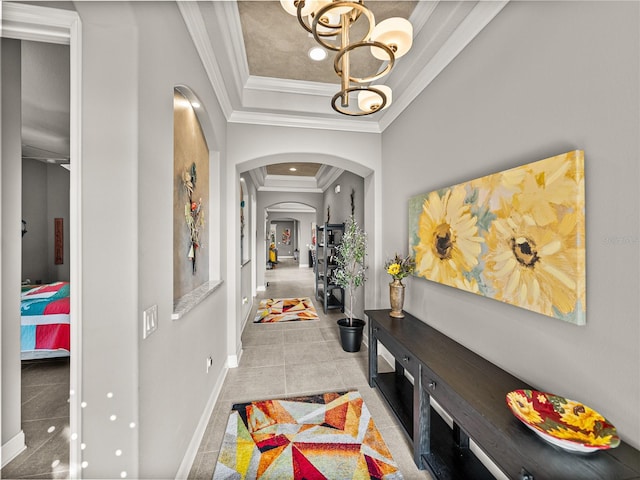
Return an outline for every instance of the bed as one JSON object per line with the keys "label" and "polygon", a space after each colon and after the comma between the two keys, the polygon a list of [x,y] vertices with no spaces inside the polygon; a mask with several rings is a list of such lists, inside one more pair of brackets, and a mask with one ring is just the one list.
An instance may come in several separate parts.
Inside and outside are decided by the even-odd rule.
{"label": "bed", "polygon": [[58,357],[65,357],[70,355],[70,315],[69,282],[55,282],[55,283],[22,287],[21,300],[21,360],[27,360]]}

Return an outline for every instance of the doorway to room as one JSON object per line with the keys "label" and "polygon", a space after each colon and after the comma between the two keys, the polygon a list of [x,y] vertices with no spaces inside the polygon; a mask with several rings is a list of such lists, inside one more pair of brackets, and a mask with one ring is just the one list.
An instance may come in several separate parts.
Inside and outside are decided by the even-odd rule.
{"label": "doorway to room", "polygon": [[[76,477],[80,448],[79,436],[71,433],[80,431],[80,402],[72,393],[80,390],[80,357],[63,352],[80,352],[80,252],[78,248],[80,232],[80,44],[79,17],[75,12],[28,5],[4,3],[2,7],[2,36],[10,40],[2,41],[17,53],[17,72],[22,72],[10,86],[2,82],[3,96],[7,94],[7,88],[13,88],[18,103],[5,112],[9,123],[18,125],[18,148],[5,158],[3,151],[3,168],[11,171],[14,182],[22,186],[23,195],[14,195],[10,202],[19,216],[28,216],[23,223],[22,238],[17,238],[12,251],[21,252],[24,240],[37,242],[36,236],[46,238],[46,247],[30,246],[45,252],[47,267],[33,264],[34,256],[26,251],[25,262],[19,253],[12,262],[7,261],[9,252],[3,248],[2,257],[3,279],[24,283],[23,288],[11,289],[3,281],[2,294],[3,306],[10,305],[12,315],[2,315],[2,329],[17,333],[2,338],[2,349],[17,352],[3,359],[2,369],[3,409],[2,413],[3,433],[2,443],[3,477],[19,478],[31,475],[50,475],[55,478]],[[43,360],[37,352],[29,364],[21,361],[21,344],[12,345],[22,332],[18,296],[42,288],[42,295],[62,296],[70,291],[66,299],[73,322],[54,326],[61,344],[48,345],[56,358]],[[45,93],[29,82],[40,74],[25,67],[25,60],[36,51],[47,50],[30,67],[37,66],[39,61],[59,59],[48,50],[65,51],[66,64],[39,66],[57,78],[42,78],[49,86],[63,81],[65,94],[51,102],[29,96],[24,99],[21,92],[36,91],[41,95]],[[45,212],[38,213],[31,200],[42,195]],[[42,337],[32,331],[32,351],[42,344]],[[55,284],[61,288],[54,293],[46,284]],[[3,231],[7,231],[8,216],[2,219]],[[24,185],[25,181],[34,181],[41,187]],[[66,104],[63,109],[51,105],[61,103]],[[17,423],[5,432],[5,428],[11,422]],[[30,124],[29,118],[37,118],[37,122]],[[8,187],[4,177],[2,191]]]}

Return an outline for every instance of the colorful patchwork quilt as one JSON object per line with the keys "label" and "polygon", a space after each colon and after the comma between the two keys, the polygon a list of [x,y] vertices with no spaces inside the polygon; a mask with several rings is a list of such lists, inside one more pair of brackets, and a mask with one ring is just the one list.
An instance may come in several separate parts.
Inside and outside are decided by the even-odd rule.
{"label": "colorful patchwork quilt", "polygon": [[21,356],[22,360],[42,358],[68,356],[70,351],[70,309],[69,282],[55,282],[55,283],[23,288],[21,296]]}

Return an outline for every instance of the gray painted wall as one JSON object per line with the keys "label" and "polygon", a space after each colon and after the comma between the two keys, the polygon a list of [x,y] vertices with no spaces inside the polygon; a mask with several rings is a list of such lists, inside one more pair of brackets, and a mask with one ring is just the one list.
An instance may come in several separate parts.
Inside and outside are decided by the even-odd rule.
{"label": "gray painted wall", "polygon": [[[324,194],[323,223],[327,218],[327,207],[330,206],[330,223],[345,223],[351,215],[351,192],[354,191],[354,217],[359,227],[366,232],[369,240],[369,235],[364,220],[364,213],[365,209],[364,200],[364,179],[358,175],[351,172],[345,171],[340,177],[327,188]],[[364,303],[366,283],[365,287],[357,289],[354,296],[353,317],[356,318],[365,319],[364,312],[365,307]],[[346,312],[348,315],[349,300],[348,293],[345,291],[345,302]],[[367,253],[366,265],[370,267],[371,259]],[[336,193],[336,186],[340,184],[340,192]],[[371,277],[371,271],[367,271],[367,278]],[[370,252],[369,247],[366,252]]]}
{"label": "gray painted wall", "polygon": [[1,212],[2,233],[1,242],[2,267],[0,284],[1,290],[1,370],[2,375],[1,398],[1,442],[2,446],[21,433],[21,374],[20,351],[20,294],[21,254],[21,233],[18,227],[21,223],[21,152],[20,55],[20,42],[3,38],[0,45],[2,62],[0,69],[1,103],[2,107],[0,124],[1,152],[0,176]]}
{"label": "gray painted wall", "polygon": [[248,260],[242,263],[241,274],[241,296],[240,300],[242,304],[242,320],[246,321],[253,305],[255,269],[257,264],[263,264],[251,258],[252,252],[255,246],[256,238],[256,232],[254,214],[252,210],[252,204],[256,194],[255,186],[249,175],[243,175],[245,185],[244,189],[245,203],[244,216],[245,214],[244,245],[243,257]]}
{"label": "gray painted wall", "polygon": [[[87,446],[81,458],[89,463],[82,475],[87,478],[120,478],[120,471],[126,471],[129,478],[174,478],[209,398],[224,372],[226,360],[226,288],[225,284],[179,321],[172,321],[173,301],[172,288],[173,88],[185,83],[197,94],[208,115],[209,145],[225,155],[226,122],[175,3],[155,2],[125,3],[77,2],[76,7],[82,20],[83,100],[82,122],[83,294],[83,393],[83,440]],[[159,323],[157,331],[142,341],[142,310],[157,304]],[[220,257],[220,271],[226,271],[225,240],[223,236],[216,252]],[[224,208],[212,216],[223,226],[227,220]],[[223,161],[214,166],[222,179],[226,173]],[[226,184],[222,180],[216,201],[224,197]],[[213,358],[213,368],[206,374],[206,357]],[[123,452],[119,458],[107,453],[119,449]]]}
{"label": "gray painted wall", "polygon": [[[172,253],[173,119],[171,98],[174,85],[187,85],[198,98],[205,112],[199,118],[210,150],[219,153],[213,156],[209,198],[210,254],[218,258],[211,263],[219,265],[220,272],[226,272],[228,259],[226,236],[221,234],[216,245],[214,230],[223,231],[229,223],[224,200],[228,186],[225,181],[226,121],[175,2],[140,2],[135,4],[134,14],[138,30],[138,81],[131,86],[138,90],[138,175],[136,196],[138,205],[138,301],[135,318],[140,319],[142,310],[154,304],[158,305],[159,329],[145,340],[137,335],[137,350],[139,362],[140,478],[174,478],[209,398],[225,371],[227,358],[226,337],[227,333],[226,276],[220,277],[225,283],[179,321],[170,320],[172,309]],[[206,359],[211,355],[213,367],[206,374]],[[233,266],[239,270],[239,262]]]}
{"label": "gray painted wall", "polygon": [[[49,164],[47,167],[47,217],[48,243],[47,247],[48,281],[69,281],[70,275],[70,235],[69,212],[70,207],[69,184],[70,175],[69,171],[58,165],[53,165]],[[54,218],[63,218],[63,264],[55,265],[55,239]]]}
{"label": "gray painted wall", "polygon": [[[69,281],[70,270],[69,221],[69,172],[58,165],[49,165],[36,160],[26,159],[22,161],[22,217],[27,223],[27,233],[22,239],[22,280],[29,279],[34,283],[38,281],[45,283],[56,281]],[[54,218],[63,218],[64,232],[64,263],[60,265],[54,265]]]}
{"label": "gray painted wall", "polygon": [[[358,175],[345,171],[340,177],[329,186],[324,193],[324,204],[322,222],[326,221],[327,215],[327,207],[330,206],[331,218],[330,223],[341,223],[346,222],[351,215],[351,192],[354,191],[354,215],[358,224],[363,228],[364,220],[364,179]],[[340,185],[340,192],[336,194],[335,189],[337,185]]]}
{"label": "gray painted wall", "polygon": [[640,367],[639,278],[640,274],[639,163],[640,38],[638,33],[640,4],[634,2],[511,2],[383,134],[383,252],[407,251],[407,203],[408,197],[576,149],[585,150],[587,262],[587,325],[581,327],[421,279],[407,278],[406,310],[538,388],[584,402],[611,420],[624,440],[640,447]]}
{"label": "gray painted wall", "polygon": [[22,239],[22,280],[29,279],[34,283],[38,280],[48,282],[48,257],[47,206],[47,171],[46,164],[35,160],[25,159],[22,163],[22,217],[27,223],[27,232]]}

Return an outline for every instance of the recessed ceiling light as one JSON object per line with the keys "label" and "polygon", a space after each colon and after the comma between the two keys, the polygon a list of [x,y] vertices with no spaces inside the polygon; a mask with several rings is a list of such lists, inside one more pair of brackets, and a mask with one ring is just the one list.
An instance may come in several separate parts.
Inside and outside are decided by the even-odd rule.
{"label": "recessed ceiling light", "polygon": [[289,170],[293,172],[297,171],[297,168],[293,167],[290,167]]}
{"label": "recessed ceiling light", "polygon": [[312,60],[317,61],[321,61],[327,58],[327,51],[323,48],[319,47],[315,46],[317,47],[313,47],[308,51],[308,55]]}

